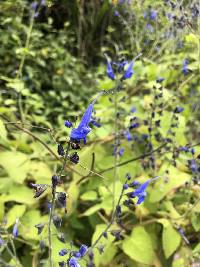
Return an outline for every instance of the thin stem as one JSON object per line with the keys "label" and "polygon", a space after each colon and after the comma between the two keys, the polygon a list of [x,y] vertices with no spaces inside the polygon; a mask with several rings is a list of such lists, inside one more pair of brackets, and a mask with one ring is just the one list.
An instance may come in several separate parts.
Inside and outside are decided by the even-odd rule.
{"label": "thin stem", "polygon": [[50,267],[53,267],[52,252],[52,242],[51,229],[51,225],[52,221],[53,213],[55,202],[55,195],[56,197],[55,191],[56,187],[52,187],[52,199],[50,211],[48,226],[48,235],[49,251],[49,261]]}
{"label": "thin stem", "polygon": [[115,196],[116,186],[117,170],[117,153],[118,139],[117,134],[118,130],[117,123],[117,96],[115,93],[114,102],[114,115],[115,119],[114,126],[115,139],[114,146],[114,163],[113,184],[113,211],[114,213],[115,203]]}
{"label": "thin stem", "polygon": [[[52,183],[52,200],[51,205],[49,218],[48,225],[48,234],[49,252],[49,261],[50,267],[53,267],[52,250],[52,238],[51,227],[53,215],[54,210],[55,206],[56,196],[56,184],[55,187]],[[70,142],[68,142],[68,146],[66,150],[64,159],[62,167],[59,173],[58,178],[60,178],[61,177],[64,170],[65,169],[68,157],[68,153],[70,148]]]}
{"label": "thin stem", "polygon": [[14,256],[14,254],[8,246],[8,244],[6,244],[6,247],[5,245],[7,251],[11,257],[13,260],[14,258],[15,263],[16,261],[16,266],[20,266],[21,267],[22,266],[20,262],[19,261],[19,260],[15,254]]}
{"label": "thin stem", "polygon": [[[117,211],[117,207],[120,203],[123,196],[124,191],[124,187],[123,186],[121,193],[117,202],[116,208],[115,208],[110,222],[105,229],[99,236],[93,244],[90,249],[90,250],[94,249],[97,244],[103,236],[105,232],[107,232],[109,230],[113,223],[115,219]],[[127,183],[127,179],[126,182],[124,183]]]}
{"label": "thin stem", "polygon": [[[31,35],[34,22],[34,18],[35,12],[32,13],[34,14],[32,14],[29,27],[26,40],[25,47],[22,57],[20,62],[19,67],[16,78],[18,79],[21,78],[24,64],[25,62],[26,54],[26,50],[28,50],[30,42]],[[22,103],[22,99],[21,90],[18,94],[18,105],[20,116],[22,123],[24,120],[23,110]]]}

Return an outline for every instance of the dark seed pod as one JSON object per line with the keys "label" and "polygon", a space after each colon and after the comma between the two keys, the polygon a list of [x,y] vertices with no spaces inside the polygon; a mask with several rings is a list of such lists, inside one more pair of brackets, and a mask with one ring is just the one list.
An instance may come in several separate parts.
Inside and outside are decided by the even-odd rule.
{"label": "dark seed pod", "polygon": [[62,221],[61,217],[60,217],[56,215],[54,215],[53,218],[53,222],[56,228],[60,228],[62,223]]}
{"label": "dark seed pod", "polygon": [[53,175],[52,178],[52,185],[54,188],[58,185],[59,181],[59,177],[57,175]]}
{"label": "dark seed pod", "polygon": [[59,192],[57,196],[57,200],[60,207],[62,208],[66,208],[66,193],[62,192]]}
{"label": "dark seed pod", "polygon": [[34,226],[36,227],[38,231],[38,235],[40,235],[42,232],[45,225],[45,224],[40,223]]}
{"label": "dark seed pod", "polygon": [[59,143],[57,149],[58,155],[63,156],[65,155],[65,152],[63,146],[60,144]]}
{"label": "dark seed pod", "polygon": [[70,161],[76,164],[79,162],[79,157],[77,153],[78,152],[74,152],[74,153],[70,155]]}
{"label": "dark seed pod", "polygon": [[45,247],[45,242],[46,241],[42,240],[39,242],[40,250],[43,251]]}

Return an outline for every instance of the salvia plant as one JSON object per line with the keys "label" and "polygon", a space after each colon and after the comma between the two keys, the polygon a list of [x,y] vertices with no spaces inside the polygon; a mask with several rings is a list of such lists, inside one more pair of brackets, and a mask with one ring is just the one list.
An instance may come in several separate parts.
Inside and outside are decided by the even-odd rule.
{"label": "salvia plant", "polygon": [[[0,146],[4,149],[0,154],[0,176],[2,180],[0,203],[0,219],[0,266],[58,266],[62,267],[127,266],[173,266],[198,266],[200,259],[199,233],[200,229],[200,195],[199,184],[200,164],[198,99],[200,88],[200,3],[196,1],[158,1],[158,3],[145,0],[143,4],[136,1],[96,1],[99,3],[72,3],[40,0],[30,3],[22,1],[22,19],[19,29],[27,19],[29,24],[25,29],[25,45],[15,53],[19,62],[14,71],[2,70],[1,81],[6,90],[2,90],[0,116]],[[75,54],[81,61],[76,61],[75,57],[69,56],[72,62],[67,67],[79,69],[81,74],[90,71],[84,60],[90,53],[87,41],[84,52],[84,32],[91,42],[101,27],[102,33],[100,40],[101,46],[98,52],[96,69],[87,76],[89,81],[80,80],[78,84],[75,76],[63,75],[65,63],[61,62],[65,51],[65,34],[58,37],[60,49],[53,37],[49,43],[52,24],[59,20],[54,18],[53,10],[60,4],[64,11],[67,4],[71,6],[79,25],[76,36],[70,32],[70,42],[77,42]],[[48,82],[48,77],[41,77],[43,84],[33,78],[44,73],[37,74],[46,66],[50,71],[53,66],[52,57],[57,67],[52,87],[48,92],[48,96],[41,96],[38,92],[43,90]],[[11,31],[12,40],[20,43],[20,38],[9,24],[11,19],[5,20],[1,27]],[[85,82],[81,105],[76,100],[77,90],[73,90],[73,83],[80,91],[82,82]],[[38,39],[46,38],[44,33],[49,34],[44,48],[37,45]],[[57,91],[66,81],[68,92],[65,96],[65,90]],[[94,88],[91,93],[84,89],[91,83]],[[6,10],[12,4],[8,1],[1,6]],[[92,14],[91,21],[85,18],[87,12]],[[68,103],[70,112],[66,113],[67,107],[60,101]],[[49,55],[48,45],[52,48],[53,54]],[[74,29],[76,23],[72,20],[70,26]],[[96,13],[97,19],[95,23],[91,23]],[[39,31],[34,30],[35,26],[41,27]],[[56,111],[51,111],[52,105],[51,100]],[[92,27],[90,36],[87,31]],[[56,91],[61,95],[57,99]],[[15,63],[8,57],[8,62]],[[41,26],[44,17],[45,25]],[[60,110],[61,104],[65,111]]]}

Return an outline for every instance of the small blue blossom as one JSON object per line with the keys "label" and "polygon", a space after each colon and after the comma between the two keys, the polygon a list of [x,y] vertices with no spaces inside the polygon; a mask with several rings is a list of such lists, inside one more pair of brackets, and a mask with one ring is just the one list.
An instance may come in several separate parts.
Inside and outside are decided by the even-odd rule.
{"label": "small blue blossom", "polygon": [[71,267],[81,267],[78,262],[76,258],[75,257],[71,257],[68,261],[68,266]]}
{"label": "small blue blossom", "polygon": [[114,16],[119,17],[120,13],[119,15],[119,11],[115,10],[114,12]]}
{"label": "small blue blossom", "polygon": [[156,82],[159,83],[163,82],[165,79],[166,78],[160,77],[156,79]]}
{"label": "small blue blossom", "polygon": [[89,123],[91,119],[93,108],[94,103],[93,105],[93,103],[89,105],[84,114],[77,128],[73,128],[70,135],[70,139],[73,141],[74,140],[80,142],[82,139],[84,142],[85,145],[86,143],[86,137],[89,133],[91,130],[90,126],[89,128]]}
{"label": "small blue blossom", "polygon": [[158,177],[155,177],[155,178],[147,180],[146,182],[142,184],[132,192],[131,192],[126,195],[131,198],[138,197],[137,203],[138,205],[142,203],[144,201],[147,194],[146,191],[145,191],[151,181],[158,179]]}
{"label": "small blue blossom", "polygon": [[183,107],[179,107],[179,106],[175,108],[174,113],[180,113],[184,111],[184,108]]}
{"label": "small blue blossom", "polygon": [[133,139],[131,134],[129,130],[128,130],[124,132],[124,136],[127,140],[128,141],[132,141]]}
{"label": "small blue blossom", "polygon": [[31,3],[31,8],[35,11],[37,9],[38,3],[35,1]]}
{"label": "small blue blossom", "polygon": [[122,148],[118,151],[119,156],[123,156],[125,150],[126,149]]}
{"label": "small blue blossom", "polygon": [[93,118],[90,122],[91,124],[98,128],[102,127],[101,126],[101,124],[99,123],[100,122],[94,119]]}
{"label": "small blue blossom", "polygon": [[114,64],[117,68],[118,73],[121,73],[124,69],[124,68],[128,63],[128,61],[124,60],[123,60],[119,62],[113,62],[113,66]]}
{"label": "small blue blossom", "polygon": [[143,139],[141,140],[147,140],[148,138],[148,134],[142,134],[141,138]]}
{"label": "small blue blossom", "polygon": [[145,27],[149,32],[153,33],[154,31],[154,30],[153,26],[149,23],[147,23]]}
{"label": "small blue blossom", "polygon": [[19,219],[16,219],[16,220],[15,224],[13,228],[13,233],[12,231],[13,235],[14,238],[18,237],[18,229]]}
{"label": "small blue blossom", "polygon": [[192,160],[188,160],[188,165],[191,171],[195,173],[198,172],[198,168],[196,164],[196,162],[193,158]]}
{"label": "small blue blossom", "polygon": [[137,181],[134,181],[128,185],[131,187],[135,187],[140,185],[141,184]]}
{"label": "small blue blossom", "polygon": [[180,148],[179,146],[179,151],[189,152],[189,148],[186,146],[181,146]]}
{"label": "small blue blossom", "polygon": [[141,125],[137,122],[132,123],[129,127],[129,129],[134,129],[139,127]]}
{"label": "small blue blossom", "polygon": [[184,232],[183,228],[180,227],[177,229],[179,233],[187,244],[191,244],[190,243],[185,234],[185,230]]}
{"label": "small blue blossom", "polygon": [[130,113],[135,113],[137,111],[136,107],[133,106],[130,111],[132,112]]}
{"label": "small blue blossom", "polygon": [[110,79],[113,80],[115,79],[115,75],[112,67],[111,62],[106,54],[105,54],[107,62],[107,74]]}
{"label": "small blue blossom", "polygon": [[73,125],[71,121],[67,120],[66,120],[64,124],[67,128],[71,128]]}
{"label": "small blue blossom", "polygon": [[191,148],[191,152],[194,156],[195,152],[195,148]]}
{"label": "small blue blossom", "polygon": [[85,245],[81,245],[80,249],[79,250],[80,255],[81,253],[81,257],[83,257],[86,253],[88,249],[89,248]]}
{"label": "small blue blossom", "polygon": [[0,235],[0,248],[4,243],[4,241],[1,237]]}
{"label": "small blue blossom", "polygon": [[171,13],[167,13],[166,15],[169,20],[172,20],[173,18],[173,14]]}
{"label": "small blue blossom", "polygon": [[81,258],[81,256],[80,252],[75,252],[74,255],[77,259]]}
{"label": "small blue blossom", "polygon": [[188,63],[189,63],[188,59],[184,59],[182,67],[182,71],[184,75],[187,75],[189,71],[188,68]]}
{"label": "small blue blossom", "polygon": [[128,184],[124,184],[123,187],[124,190],[126,190],[130,187],[129,186]]}
{"label": "small blue blossom", "polygon": [[155,10],[151,10],[150,13],[150,19],[152,20],[156,20],[157,16],[157,11]]}
{"label": "small blue blossom", "polygon": [[41,6],[46,6],[46,0],[41,0]]}
{"label": "small blue blossom", "polygon": [[122,81],[123,80],[131,78],[134,72],[133,70],[134,62],[135,61],[132,61],[127,68],[127,69],[122,77]]}
{"label": "small blue blossom", "polygon": [[68,252],[68,250],[67,249],[63,249],[59,251],[59,255],[61,256],[65,256]]}

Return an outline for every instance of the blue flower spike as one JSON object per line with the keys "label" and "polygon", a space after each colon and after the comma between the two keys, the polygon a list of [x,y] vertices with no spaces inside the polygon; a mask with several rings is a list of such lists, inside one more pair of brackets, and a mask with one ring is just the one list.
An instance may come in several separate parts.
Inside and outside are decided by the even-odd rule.
{"label": "blue flower spike", "polygon": [[128,79],[132,77],[133,73],[134,73],[133,68],[135,62],[142,54],[143,53],[139,53],[131,62],[128,66],[124,74],[121,79],[122,80]]}
{"label": "blue flower spike", "polygon": [[136,189],[134,189],[136,190],[132,192],[130,196],[133,197],[138,197],[137,203],[138,205],[142,203],[145,199],[147,194],[146,191],[146,189],[151,182],[157,180],[159,177],[158,176],[152,179],[147,180],[146,182],[142,184]]}
{"label": "blue flower spike", "polygon": [[91,119],[93,109],[94,101],[93,103],[89,105],[84,114],[82,118],[80,123],[77,128],[73,128],[70,135],[70,139],[73,140],[80,142],[82,139],[84,142],[85,145],[86,143],[86,137],[89,133],[91,130],[90,126],[89,128],[89,123]]}
{"label": "blue flower spike", "polygon": [[86,252],[87,254],[88,248],[86,245],[81,245],[80,249],[79,250],[80,255],[81,253],[81,257],[85,256]]}
{"label": "blue flower spike", "polygon": [[111,62],[108,57],[106,53],[103,55],[105,55],[107,62],[107,74],[110,79],[113,80],[116,78],[112,67]]}
{"label": "blue flower spike", "polygon": [[68,261],[68,266],[71,267],[81,267],[78,262],[76,258],[75,257],[71,257]]}
{"label": "blue flower spike", "polygon": [[182,71],[184,75],[187,75],[189,71],[188,69],[188,65],[189,61],[188,59],[184,59],[182,67]]}
{"label": "blue flower spike", "polygon": [[18,228],[19,220],[17,217],[15,224],[13,228],[13,233],[12,231],[13,234],[14,239],[15,238],[18,237]]}

